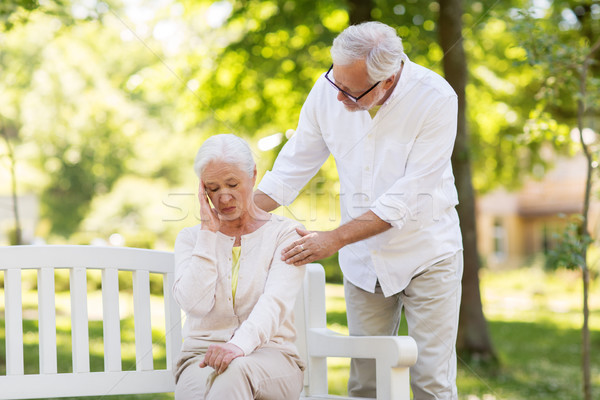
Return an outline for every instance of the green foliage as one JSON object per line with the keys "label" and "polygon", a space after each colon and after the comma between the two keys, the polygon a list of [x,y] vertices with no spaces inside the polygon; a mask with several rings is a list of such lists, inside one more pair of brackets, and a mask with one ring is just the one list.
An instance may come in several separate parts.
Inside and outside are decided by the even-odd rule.
{"label": "green foliage", "polygon": [[322,264],[325,270],[326,280],[329,283],[334,283],[339,284],[343,283],[343,275],[339,265],[338,259],[338,255],[337,253],[325,259],[319,261],[320,264]]}
{"label": "green foliage", "polygon": [[[92,240],[94,235],[106,238],[117,231],[127,238],[144,235],[143,244],[135,238],[127,242],[137,246],[171,245],[178,230],[198,221],[190,201],[178,205],[173,199],[193,198],[196,184],[191,168],[195,151],[205,138],[215,133],[232,132],[244,137],[252,144],[260,175],[270,168],[283,142],[271,149],[259,150],[256,145],[261,138],[295,129],[302,104],[316,79],[331,63],[329,51],[333,38],[349,24],[349,0],[334,0],[325,2],[276,0],[145,2],[134,5],[112,2],[89,5],[48,0],[31,12],[14,1],[0,15],[26,14],[28,19],[1,33],[0,72],[0,119],[17,127],[17,134],[12,139],[19,165],[28,172],[19,174],[19,189],[40,195],[43,226],[39,233],[51,240]],[[569,135],[573,104],[565,101],[560,113],[543,101],[550,92],[542,92],[549,78],[538,65],[529,65],[519,31],[512,28],[519,20],[513,9],[525,6],[526,1],[465,1],[465,49],[469,58],[468,113],[475,189],[482,192],[499,185],[517,186],[524,174],[542,175],[553,163],[545,148],[571,152]],[[411,60],[441,73],[443,55],[438,43],[437,21],[439,10],[438,2],[376,0],[370,16],[396,28]],[[339,214],[332,205],[338,190],[335,163],[329,160],[289,211],[312,229],[325,229],[339,224]],[[599,33],[588,6],[580,19],[582,32]],[[553,2],[550,11],[559,16],[561,7],[577,7],[579,2]],[[560,32],[562,42],[578,37],[569,29]],[[555,87],[566,78],[556,74]],[[179,218],[171,218],[172,211],[179,210]]]}
{"label": "green foliage", "polygon": [[0,0],[0,32],[4,31],[8,31],[19,25],[27,23],[32,12],[36,11],[59,16],[65,20],[69,19],[68,15],[65,11],[69,0],[48,0],[44,1],[42,6],[38,0]]}
{"label": "green foliage", "polygon": [[[536,95],[536,99],[544,102],[551,112],[567,118],[574,119],[576,115],[578,94],[581,78],[580,69],[593,43],[600,33],[600,10],[594,18],[590,10],[580,16],[582,21],[578,23],[565,19],[565,15],[575,12],[571,7],[576,8],[576,4],[570,5],[566,2],[555,2],[554,7],[548,10],[549,15],[545,18],[538,18],[529,11],[521,11],[514,30],[527,53],[527,62],[536,67],[545,81]],[[597,104],[600,99],[599,91],[593,90],[597,78],[592,78],[589,82],[591,88],[586,95],[584,102],[593,106]],[[592,66],[592,75],[596,75],[600,70],[600,65]],[[583,20],[589,25],[588,30],[582,25]]]}
{"label": "green foliage", "polygon": [[[157,136],[165,134],[161,122],[152,116],[153,109],[146,103],[141,104],[125,89],[133,87],[130,82],[135,73],[145,68],[154,59],[135,43],[122,42],[120,30],[103,26],[100,20],[91,19],[67,27],[57,17],[39,12],[32,14],[27,25],[18,26],[3,35],[3,51],[0,55],[0,68],[3,78],[0,82],[3,97],[0,101],[0,118],[17,127],[17,133],[12,140],[19,146],[17,157],[26,158],[29,165],[38,167],[43,175],[21,185],[26,190],[32,190],[40,195],[42,217],[49,222],[49,233],[67,237],[80,229],[81,223],[90,212],[94,198],[110,192],[122,176],[132,173],[149,178],[157,177],[172,178],[173,183],[178,182],[178,169],[175,157],[162,161],[172,154]],[[138,141],[144,136],[143,149]],[[148,246],[150,242],[146,241],[138,245]]]}
{"label": "green foliage", "polygon": [[0,3],[0,16],[1,26],[7,30],[11,29],[14,25],[16,20],[23,20],[27,12],[31,12],[39,7],[39,4],[37,0],[16,0],[12,1],[2,0]]}
{"label": "green foliage", "polygon": [[[110,129],[106,129],[103,140],[93,140],[76,149],[71,144],[63,143],[58,146],[59,150],[54,150],[53,154],[62,155],[62,157],[49,156],[46,160],[47,165],[52,165],[53,170],[48,187],[41,196],[43,206],[42,211],[53,219],[52,232],[67,236],[75,231],[81,221],[88,213],[90,203],[97,193],[109,191],[116,180],[123,172],[125,159],[130,156],[131,150],[119,143],[121,138],[115,138]],[[102,132],[102,127],[97,127],[100,132],[96,131],[94,135]]]}
{"label": "green foliage", "polygon": [[[545,18],[540,18],[539,11],[520,10],[514,29],[527,53],[527,62],[536,68],[544,79],[536,96],[538,104],[532,125],[556,131],[557,125],[551,126],[547,122],[547,115],[554,115],[572,125],[585,123],[584,117],[593,115],[600,111],[597,106],[600,102],[600,87],[594,75],[600,73],[600,67],[592,58],[589,71],[586,65],[592,46],[600,33],[600,8],[593,14],[592,8],[581,8],[581,2],[556,1],[545,12]],[[587,268],[586,258],[587,250],[592,241],[585,226],[588,216],[578,216],[569,223],[561,236],[557,238],[558,244],[548,255],[546,264],[548,268]],[[592,158],[597,158],[598,144],[589,144]],[[579,104],[583,105],[584,109],[578,109]],[[588,89],[582,93],[581,87]],[[580,136],[572,142],[580,141]],[[595,53],[595,60],[600,57]],[[586,110],[585,105],[591,106]]]}
{"label": "green foliage", "polygon": [[469,82],[467,86],[467,107],[471,154],[473,165],[473,183],[476,190],[483,193],[499,185],[510,188],[518,187],[526,175],[533,174],[539,178],[552,166],[553,158],[545,147],[555,150],[569,150],[563,146],[570,130],[553,119],[548,119],[548,125],[553,129],[543,129],[539,126],[531,127],[529,122],[536,111],[535,96],[541,85],[539,71],[526,63],[526,53],[513,29],[516,20],[514,9],[524,5],[524,1],[513,1],[500,4],[471,3],[465,16],[465,44],[469,65]]}
{"label": "green foliage", "polygon": [[547,253],[545,265],[547,269],[554,270],[558,268],[579,269],[587,268],[586,258],[587,250],[590,244],[593,243],[593,239],[587,234],[582,233],[583,231],[582,224],[583,220],[581,216],[575,216],[567,225],[561,235],[555,234],[556,245]]}

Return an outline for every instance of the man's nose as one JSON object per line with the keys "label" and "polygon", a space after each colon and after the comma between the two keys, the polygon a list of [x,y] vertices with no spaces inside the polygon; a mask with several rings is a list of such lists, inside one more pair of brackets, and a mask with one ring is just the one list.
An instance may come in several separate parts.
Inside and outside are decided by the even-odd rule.
{"label": "man's nose", "polygon": [[337,99],[338,101],[342,101],[346,99],[346,97],[342,92],[338,90]]}

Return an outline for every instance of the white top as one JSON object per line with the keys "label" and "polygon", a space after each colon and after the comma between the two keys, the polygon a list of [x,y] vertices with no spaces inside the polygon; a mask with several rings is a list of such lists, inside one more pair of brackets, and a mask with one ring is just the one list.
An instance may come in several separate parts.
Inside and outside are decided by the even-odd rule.
{"label": "white top", "polygon": [[337,91],[321,75],[309,94],[301,112],[297,131],[280,152],[272,170],[267,172],[257,188],[282,205],[290,204],[306,184],[316,173],[331,153],[335,159],[341,183],[340,195],[342,224],[371,210],[380,218],[392,224],[393,228],[373,237],[344,247],[339,252],[340,266],[345,277],[355,285],[373,293],[378,278],[385,297],[400,292],[407,286],[411,278],[429,266],[463,249],[458,218],[455,208],[458,199],[450,160],[456,134],[457,118],[457,96],[449,84],[439,75],[406,59],[401,76],[393,92],[373,118],[365,111],[350,112],[336,99]]}
{"label": "white top", "polygon": [[187,315],[183,331],[184,349],[205,348],[212,342],[229,342],[241,348],[246,356],[262,345],[278,347],[297,354],[295,346],[295,331],[292,314],[298,291],[302,285],[305,268],[290,266],[281,260],[281,250],[299,237],[294,228],[302,226],[284,217],[271,214],[271,219],[257,230],[241,237],[241,254],[235,305],[232,296],[232,249],[236,238],[201,229],[201,225],[183,229],[178,235],[175,245],[175,282],[173,288],[174,298]]}

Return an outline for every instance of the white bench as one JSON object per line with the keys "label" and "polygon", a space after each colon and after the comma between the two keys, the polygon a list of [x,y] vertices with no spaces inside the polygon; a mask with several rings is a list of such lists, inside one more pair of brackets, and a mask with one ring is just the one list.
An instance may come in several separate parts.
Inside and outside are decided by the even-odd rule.
{"label": "white bench", "polygon": [[[173,254],[169,252],[127,248],[80,246],[0,246],[0,271],[4,271],[6,363],[6,375],[0,375],[0,399],[17,399],[173,392],[175,386],[172,370],[173,362],[177,357],[182,340],[181,327],[181,312],[171,295],[173,280]],[[340,335],[326,328],[324,268],[317,264],[310,264],[307,269],[304,286],[299,295],[295,309],[298,334],[297,346],[306,363],[304,395],[306,399],[342,399],[328,394],[326,358],[334,357],[376,358],[378,399],[410,399],[408,368],[416,362],[417,350],[414,340],[409,337],[351,337]],[[39,317],[39,374],[24,373],[23,311],[22,300],[22,270],[37,270],[38,313]],[[68,269],[70,277],[72,357],[72,373],[57,372],[57,346],[55,292],[55,273],[56,269]],[[100,270],[102,278],[102,311],[104,358],[104,371],[90,373],[90,353],[88,324],[87,270]],[[119,299],[119,271],[131,271],[133,278],[133,305],[135,338],[136,370],[122,371]],[[150,273],[163,275],[164,335],[161,345],[166,348],[166,369],[154,368],[151,316]]]}

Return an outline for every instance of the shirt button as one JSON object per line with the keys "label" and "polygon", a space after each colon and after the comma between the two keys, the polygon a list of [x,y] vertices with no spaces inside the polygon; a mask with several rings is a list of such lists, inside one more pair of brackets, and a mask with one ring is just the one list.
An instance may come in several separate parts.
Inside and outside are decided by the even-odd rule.
{"label": "shirt button", "polygon": [[370,170],[370,166],[366,166],[365,169],[365,171],[369,171]]}

